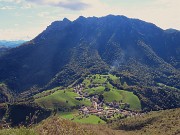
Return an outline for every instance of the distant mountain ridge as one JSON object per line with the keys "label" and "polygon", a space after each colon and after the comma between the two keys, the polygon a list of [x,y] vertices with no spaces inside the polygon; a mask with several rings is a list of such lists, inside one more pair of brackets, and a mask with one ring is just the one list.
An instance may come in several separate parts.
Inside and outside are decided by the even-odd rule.
{"label": "distant mountain ridge", "polygon": [[12,48],[16,47],[26,42],[27,41],[21,40],[14,41],[0,40],[0,55],[2,55],[7,51]]}
{"label": "distant mountain ridge", "polygon": [[13,41],[7,40],[0,40],[0,46],[7,47],[12,47],[10,48],[16,47],[24,43],[25,42],[27,41],[21,40],[17,40]]}
{"label": "distant mountain ridge", "polygon": [[[152,96],[156,92],[152,89],[159,89],[158,82],[179,89],[180,89],[180,36],[180,32],[171,33],[167,32],[153,24],[136,19],[131,19],[124,16],[119,16],[110,15],[98,18],[96,17],[80,17],[74,21],[71,21],[65,18],[64,20],[54,22],[45,30],[34,39],[16,48],[12,49],[5,55],[0,58],[0,81],[5,83],[12,89],[18,93],[32,89],[37,89],[44,88],[42,89],[52,88],[58,86],[67,86],[87,75],[88,74],[94,74],[98,73],[102,74],[112,72],[112,73],[122,77],[125,82],[130,86],[147,87],[152,90]],[[148,96],[144,91],[141,94]]]}

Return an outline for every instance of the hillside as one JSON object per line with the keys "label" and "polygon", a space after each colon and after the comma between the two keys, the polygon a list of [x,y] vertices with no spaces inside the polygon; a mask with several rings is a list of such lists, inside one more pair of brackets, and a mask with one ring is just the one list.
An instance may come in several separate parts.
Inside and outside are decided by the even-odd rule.
{"label": "hillside", "polygon": [[175,135],[180,133],[179,129],[180,123],[179,119],[176,119],[179,117],[179,113],[180,113],[179,109],[174,109],[176,110],[168,110],[157,112],[152,112],[141,117],[130,119],[129,118],[115,122],[109,124],[109,126],[103,125],[95,125],[79,124],[66,120],[56,117],[50,117],[34,127],[28,128],[24,128],[22,127],[14,129],[6,129],[0,130],[0,134],[3,135],[12,134],[17,135],[21,134],[36,135],[60,134],[64,134],[83,135],[85,134],[90,135],[121,135],[138,135],[142,134],[163,135],[165,134],[170,135]]}
{"label": "hillside", "polygon": [[164,134],[169,135],[176,135],[180,134],[179,125],[180,127],[180,122],[179,117],[180,109],[174,109],[172,110],[168,110],[156,112],[153,112],[146,114],[142,117],[129,118],[122,120],[118,120],[109,125],[112,127],[112,128],[120,130],[125,130],[129,134],[137,135],[141,134],[164,135]]}
{"label": "hillside", "polygon": [[[35,103],[44,108],[50,109],[61,117],[69,119],[75,122],[86,123],[93,124],[104,123],[110,119],[113,119],[119,117],[124,117],[124,115],[130,115],[134,113],[133,111],[141,111],[141,103],[138,97],[131,92],[124,90],[118,89],[114,86],[110,84],[110,80],[119,81],[119,78],[111,74],[105,75],[95,74],[97,75],[91,75],[85,78],[81,83],[77,84],[74,83],[65,89],[59,87],[36,94],[33,98]],[[126,114],[124,112],[130,113]],[[82,111],[85,109],[86,111]]]}
{"label": "hillside", "polygon": [[141,105],[140,101],[137,96],[132,93],[134,92],[129,92],[124,90],[120,90],[115,87],[116,86],[111,85],[108,79],[113,79],[113,80],[118,82],[119,78],[110,74],[109,75],[105,75],[95,74],[97,75],[92,75],[87,77],[83,80],[81,85],[83,85],[82,91],[81,91],[86,98],[84,100],[80,101],[76,100],[75,98],[79,96],[81,96],[75,91],[74,90],[80,84],[76,84],[78,85],[74,87],[73,88],[71,84],[68,88],[68,89],[57,88],[40,93],[34,96],[35,100],[35,102],[44,107],[47,108],[51,109],[60,108],[66,109],[67,108],[76,108],[74,107],[79,106],[86,105],[90,107],[91,103],[88,99],[88,97],[98,96],[102,96],[104,101],[104,103],[117,102],[121,102],[130,104],[130,108],[133,109],[137,110],[141,110]]}
{"label": "hillside", "polygon": [[0,103],[9,102],[11,102],[13,99],[13,94],[12,93],[7,86],[8,85],[3,84],[5,83],[0,83]]}
{"label": "hillside", "polygon": [[[143,100],[149,101],[144,96],[142,101],[142,97],[134,91],[130,90],[129,86],[124,82],[123,83],[123,78],[121,78],[111,74],[97,74],[95,75],[90,75],[83,79],[85,80],[77,80],[72,84],[65,88],[63,87],[58,87],[35,94],[33,97],[25,98],[26,99],[20,98],[19,102],[8,104],[3,104],[9,107],[0,107],[2,115],[2,120],[6,120],[7,122],[11,119],[10,125],[18,125],[21,123],[27,123],[26,118],[35,114],[36,114],[36,111],[42,110],[43,114],[36,117],[41,120],[45,117],[57,114],[59,117],[71,120],[75,122],[92,124],[105,123],[114,119],[120,118],[124,118],[128,116],[133,117],[131,116],[141,115],[140,111],[143,110],[144,112],[143,104]],[[163,102],[162,98],[159,102]],[[164,103],[160,106],[168,104]],[[156,107],[160,107],[157,104]],[[15,117],[12,115],[16,114]]]}
{"label": "hillside", "polygon": [[91,105],[90,101],[89,100],[79,101],[74,98],[79,96],[77,95],[79,94],[77,94],[73,92],[65,91],[65,92],[62,90],[60,90],[52,94],[41,98],[38,98],[34,101],[36,102],[42,106],[46,108],[52,109],[57,108],[61,108],[62,110],[68,108],[84,105]]}
{"label": "hillside", "polygon": [[[0,57],[0,81],[6,84],[11,91],[18,94],[23,93],[18,97],[23,98],[28,98],[39,92],[61,86],[64,89],[75,82],[80,82],[89,75],[102,74],[106,74],[110,73],[121,78],[121,82],[112,82],[118,89],[123,90],[125,89],[134,93],[140,99],[143,110],[156,110],[180,107],[179,98],[180,100],[180,73],[179,66],[180,57],[179,53],[180,47],[180,32],[167,32],[151,23],[148,23],[141,20],[128,18],[124,16],[118,16],[110,15],[98,18],[96,17],[92,17],[86,18],[81,16],[73,21],[66,19],[59,21],[55,21],[34,39],[20,46],[10,50],[4,55]],[[108,101],[112,101],[108,97],[109,94],[114,95],[120,95],[123,93],[117,93],[115,89],[104,95]],[[165,88],[158,84],[162,84],[169,87]],[[119,96],[114,98],[122,99],[124,98]]]}
{"label": "hillside", "polygon": [[10,48],[3,46],[0,45],[0,56],[4,55]]}
{"label": "hillside", "polygon": [[16,47],[24,43],[25,42],[27,41],[18,40],[20,41],[12,41],[0,40],[0,56],[4,54],[9,50],[12,48]]}

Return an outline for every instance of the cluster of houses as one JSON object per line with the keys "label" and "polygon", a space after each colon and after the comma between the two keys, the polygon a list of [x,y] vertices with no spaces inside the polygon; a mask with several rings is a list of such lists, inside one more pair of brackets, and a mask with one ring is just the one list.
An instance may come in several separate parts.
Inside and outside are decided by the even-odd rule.
{"label": "cluster of houses", "polygon": [[104,103],[99,103],[95,101],[92,99],[91,98],[92,102],[92,105],[88,107],[86,106],[82,106],[79,110],[79,114],[82,114],[86,116],[87,115],[95,115],[101,117],[109,118],[113,118],[115,115],[119,115],[127,117],[129,116],[133,117],[134,116],[139,116],[142,114],[128,110],[116,108],[108,106],[107,105],[106,103],[104,106]]}
{"label": "cluster of houses", "polygon": [[109,118],[113,118],[116,115],[122,115],[126,117],[129,116],[133,117],[134,116],[140,116],[141,114],[130,110],[124,109],[120,109],[120,106],[123,105],[123,106],[128,108],[130,105],[127,103],[123,103],[122,101],[118,102],[115,102],[105,103],[102,101],[100,101],[98,95],[93,96],[91,97],[86,93],[83,92],[84,85],[82,84],[81,84],[74,87],[74,92],[78,94],[80,96],[75,98],[77,100],[83,100],[83,98],[86,98],[90,100],[92,104],[91,106],[82,106],[79,110],[79,114],[81,114],[85,116],[91,115],[95,115],[101,117]]}
{"label": "cluster of houses", "polygon": [[134,116],[138,116],[142,115],[140,113],[136,113],[134,112],[121,109],[109,108],[107,107],[103,108],[99,108],[95,109],[97,108],[83,106],[83,108],[82,106],[79,110],[79,114],[82,114],[86,116],[87,115],[95,115],[101,117],[103,116],[107,118],[113,118],[114,116],[120,114],[118,115],[122,115],[126,117],[129,116],[133,117]]}
{"label": "cluster of houses", "polygon": [[73,91],[79,95],[80,96],[75,98],[79,99],[88,98],[89,96],[90,95],[86,92],[83,92],[84,84],[80,84],[80,85],[75,86]]}

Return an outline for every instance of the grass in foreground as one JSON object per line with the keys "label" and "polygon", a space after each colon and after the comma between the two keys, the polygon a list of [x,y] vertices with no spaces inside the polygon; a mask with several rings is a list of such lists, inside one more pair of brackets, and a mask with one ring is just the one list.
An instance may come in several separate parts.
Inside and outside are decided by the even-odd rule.
{"label": "grass in foreground", "polygon": [[38,135],[35,131],[34,129],[24,128],[26,127],[20,127],[22,128],[18,128],[12,129],[13,128],[0,130],[0,135]]}
{"label": "grass in foreground", "polygon": [[166,110],[157,112],[153,112],[146,114],[145,115],[141,117],[129,118],[121,120],[117,120],[117,121],[111,124],[110,124],[112,128],[120,130],[124,130],[128,132],[126,133],[137,135],[179,135],[180,133],[180,128],[179,130],[180,124],[180,119],[179,115],[180,113],[180,109],[174,109],[170,110]]}
{"label": "grass in foreground", "polygon": [[103,125],[99,124],[99,125],[88,124],[84,124],[72,122],[68,120],[62,119],[58,117],[52,117],[48,119],[43,121],[40,125],[34,128],[37,133],[39,133],[39,135],[128,135],[123,131],[119,131],[113,130],[107,127],[107,125]]}

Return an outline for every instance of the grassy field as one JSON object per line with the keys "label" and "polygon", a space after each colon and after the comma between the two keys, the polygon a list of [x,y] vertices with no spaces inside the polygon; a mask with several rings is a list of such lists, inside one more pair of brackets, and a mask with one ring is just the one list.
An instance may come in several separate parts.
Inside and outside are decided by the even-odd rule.
{"label": "grassy field", "polygon": [[92,83],[96,84],[100,84],[105,83],[105,82],[107,79],[107,78],[102,76],[98,74],[94,75],[90,78],[94,78],[93,79]]}
{"label": "grassy field", "polygon": [[123,98],[122,99],[123,102],[128,103],[130,104],[130,108],[136,110],[141,110],[141,104],[139,99],[135,94],[134,96],[133,92],[123,91],[119,91],[120,95],[122,95]]}
{"label": "grassy field", "polygon": [[[140,99],[139,101],[138,97],[131,92],[130,92],[123,90],[119,90],[112,86],[108,80],[108,78],[109,78],[115,81],[118,80],[119,80],[119,78],[115,76],[110,74],[108,75],[103,75],[97,74],[95,75],[91,75],[85,78],[83,82],[85,85],[84,93],[85,92],[86,92],[90,95],[103,95],[104,97],[105,102],[120,101],[122,100],[122,102],[131,104],[130,105],[130,109],[140,110],[141,108]],[[81,101],[76,100],[75,97],[78,97],[79,95],[73,92],[73,87],[69,87],[65,90],[59,90],[63,88],[57,87],[56,88],[41,93],[34,96],[35,100],[35,102],[39,104],[40,106],[51,109],[62,108],[69,108],[74,107],[80,105],[84,105],[88,106],[92,104],[91,103],[88,99],[85,99]],[[105,91],[105,88],[109,88],[109,91]],[[93,87],[88,87],[91,85],[93,85]]]}
{"label": "grassy field", "polygon": [[119,78],[111,74],[105,75],[95,74],[97,75],[91,75],[87,77],[85,78],[87,79],[83,79],[85,80],[81,83],[85,84],[85,85],[87,89],[89,85],[92,84],[102,84],[108,81],[106,80],[109,78],[113,80],[115,80],[119,79]]}
{"label": "grassy field", "polygon": [[[95,74],[97,75],[91,75],[87,77],[86,78],[83,82],[84,83],[86,87],[84,91],[85,92],[86,92],[90,95],[97,95],[102,94],[104,97],[105,102],[120,101],[122,100],[123,103],[129,103],[130,105],[130,109],[137,110],[141,110],[141,104],[139,98],[131,92],[130,92],[123,90],[119,90],[114,87],[109,83],[108,78],[109,78],[114,81],[118,81],[120,79],[114,75],[110,74],[106,75]],[[90,83],[96,87],[90,88],[89,87]],[[111,90],[109,91],[105,91],[105,88],[109,88]]]}
{"label": "grassy field", "polygon": [[40,106],[51,109],[54,109],[58,107],[60,108],[63,107],[67,108],[72,107],[74,107],[78,105],[84,105],[88,106],[92,104],[91,103],[88,99],[84,99],[81,101],[76,100],[75,97],[78,97],[78,93],[77,95],[76,93],[62,90],[59,90],[52,94],[47,96],[36,99],[35,102],[39,104]]}
{"label": "grassy field", "polygon": [[104,92],[105,87],[101,86],[98,87],[90,88],[83,90],[86,92],[90,95],[101,94],[105,93]]}
{"label": "grassy field", "polygon": [[139,98],[131,92],[126,91],[122,90],[112,89],[110,91],[106,92],[103,93],[105,101],[108,102],[117,101],[121,101],[121,99],[123,103],[128,103],[130,104],[130,108],[134,110],[140,110],[141,108],[141,106]]}
{"label": "grassy field", "polygon": [[110,91],[106,92],[103,93],[104,98],[105,102],[119,101],[123,99],[122,95],[120,94],[118,90],[112,89]]}
{"label": "grassy field", "polygon": [[54,89],[44,91],[33,96],[35,98],[43,97],[47,95],[49,95],[57,91],[63,89],[60,87],[57,87],[53,88]]}
{"label": "grassy field", "polygon": [[81,118],[82,116],[75,117],[75,119],[73,121],[75,122],[89,124],[105,124],[105,122],[98,117],[94,115],[89,115],[89,116]]}
{"label": "grassy field", "polygon": [[71,120],[74,122],[82,123],[87,124],[105,124],[105,121],[102,120],[98,117],[94,115],[90,115],[86,117],[83,117],[83,115],[79,115],[77,112],[69,112],[61,113],[60,111],[59,115],[60,117]]}
{"label": "grassy field", "polygon": [[77,116],[78,112],[59,112],[59,116],[63,118],[71,120],[72,119]]}

